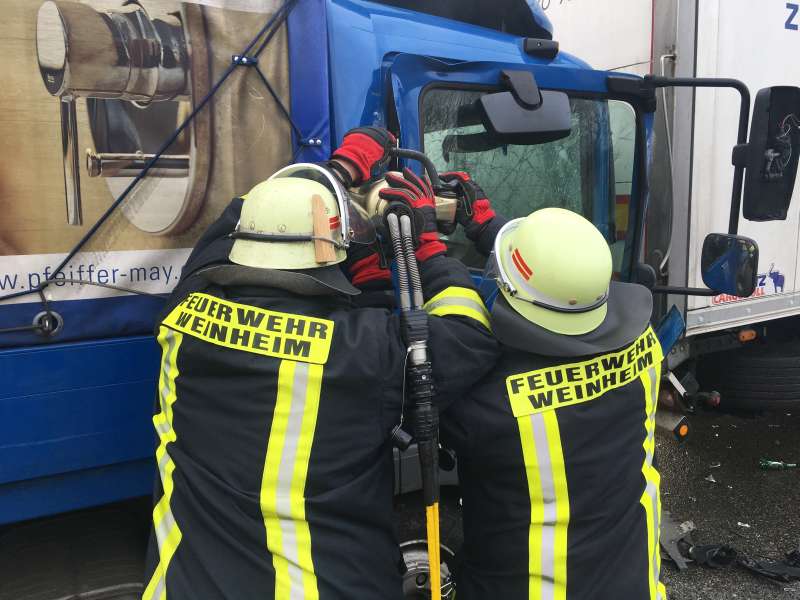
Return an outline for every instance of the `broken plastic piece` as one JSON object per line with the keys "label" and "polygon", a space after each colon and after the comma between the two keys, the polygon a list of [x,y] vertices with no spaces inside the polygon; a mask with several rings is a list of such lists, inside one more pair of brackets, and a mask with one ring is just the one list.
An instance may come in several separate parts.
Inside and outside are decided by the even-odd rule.
{"label": "broken plastic piece", "polygon": [[742,556],[739,560],[739,564],[751,571],[775,580],[786,582],[796,581],[800,581],[800,567],[795,566],[784,561],[763,560],[759,561],[753,560]]}
{"label": "broken plastic piece", "polygon": [[701,546],[692,546],[689,550],[689,556],[699,564],[715,568],[721,568],[728,567],[736,561],[738,554],[736,550],[730,546],[720,545],[705,545]]}
{"label": "broken plastic piece", "polygon": [[688,549],[693,545],[691,534],[695,527],[694,523],[690,521],[686,521],[681,523],[674,519],[669,511],[662,512],[662,520],[660,532],[660,545],[664,556],[673,562],[680,571],[687,569],[691,561],[686,554]]}

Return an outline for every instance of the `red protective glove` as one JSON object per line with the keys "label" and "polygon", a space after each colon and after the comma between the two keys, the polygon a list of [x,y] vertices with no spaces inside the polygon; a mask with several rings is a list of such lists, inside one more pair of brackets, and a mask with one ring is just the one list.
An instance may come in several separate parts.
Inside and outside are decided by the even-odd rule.
{"label": "red protective glove", "polygon": [[403,177],[390,173],[386,175],[386,180],[390,187],[382,189],[379,193],[380,197],[388,202],[397,201],[405,203],[412,208],[416,216],[415,221],[422,224],[420,231],[416,231],[418,245],[415,253],[418,261],[422,262],[432,257],[445,254],[447,249],[444,243],[440,242],[436,221],[434,192],[428,179],[420,177],[407,168],[403,172]]}
{"label": "red protective glove", "polygon": [[387,268],[381,267],[380,258],[376,244],[362,245],[351,243],[344,266],[353,285],[360,288],[382,288],[391,286],[391,271]]}
{"label": "red protective glove", "polygon": [[350,185],[358,185],[370,179],[372,170],[375,166],[387,161],[389,149],[396,146],[396,138],[387,130],[376,127],[360,127],[348,131],[344,136],[342,145],[332,153],[331,158],[344,161],[356,169],[357,174],[352,182],[346,182]]}
{"label": "red protective glove", "polygon": [[447,182],[457,182],[456,191],[458,198],[458,206],[455,219],[464,227],[467,237],[473,241],[479,237],[484,228],[496,215],[482,188],[464,172],[448,172],[439,175],[441,180]]}

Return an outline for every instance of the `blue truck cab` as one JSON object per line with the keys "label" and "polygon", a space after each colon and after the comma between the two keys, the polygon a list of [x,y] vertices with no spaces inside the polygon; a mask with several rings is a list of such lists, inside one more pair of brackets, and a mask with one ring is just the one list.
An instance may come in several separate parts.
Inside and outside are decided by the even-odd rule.
{"label": "blue truck cab", "polygon": [[[561,206],[581,213],[596,224],[612,248],[616,276],[628,280],[642,250],[648,188],[647,175],[655,105],[631,87],[609,85],[609,73],[596,70],[552,44],[554,30],[536,1],[509,1],[488,11],[484,3],[342,0],[300,0],[292,5],[287,19],[292,118],[299,131],[292,140],[297,161],[324,161],[348,129],[361,125],[379,125],[397,133],[401,147],[425,151],[439,171],[468,171],[482,186],[498,212],[517,218],[545,206]],[[0,394],[0,522],[10,531],[13,523],[149,495],[154,477],[152,411],[159,356],[149,328],[160,304],[148,298],[146,308],[137,308],[151,320],[128,335],[101,339],[43,340],[0,350],[0,367],[6,384]],[[509,71],[531,72],[539,89],[566,92],[573,113],[570,136],[536,145],[469,145],[470,135],[484,133],[483,126],[460,122],[461,108],[483,95],[506,89],[503,73]],[[478,270],[484,262],[457,232],[447,238],[451,253]]]}

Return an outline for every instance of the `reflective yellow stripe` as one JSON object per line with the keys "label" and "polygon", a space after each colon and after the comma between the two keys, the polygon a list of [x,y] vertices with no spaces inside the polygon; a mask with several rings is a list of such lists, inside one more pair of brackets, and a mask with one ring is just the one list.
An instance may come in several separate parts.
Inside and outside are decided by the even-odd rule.
{"label": "reflective yellow stripe", "polygon": [[526,471],[531,507],[529,535],[529,600],[565,600],[567,581],[567,534],[570,515],[568,491],[559,427],[556,413],[552,411],[547,413],[527,415],[517,419]]}
{"label": "reflective yellow stripe", "polygon": [[556,413],[551,411],[543,414],[547,435],[555,495],[556,515],[556,521],[554,527],[554,546],[553,555],[554,591],[553,596],[554,600],[565,600],[567,585],[567,532],[570,515],[569,500],[564,460],[559,427]]}
{"label": "reflective yellow stripe", "polygon": [[318,412],[324,366],[283,360],[279,368],[277,397],[267,447],[260,497],[260,504],[266,532],[266,546],[272,556],[275,573],[275,600],[318,600],[319,592],[312,559],[310,530],[305,514],[305,486]]}
{"label": "reflective yellow stripe", "polygon": [[660,379],[660,361],[639,375],[645,394],[645,407],[646,411],[645,426],[646,435],[643,444],[645,457],[642,468],[642,472],[645,482],[645,488],[639,501],[644,508],[647,528],[648,570],[649,598],[653,600],[665,597],[665,593],[662,594],[663,586],[660,582],[660,554],[659,543],[661,508],[660,491],[660,475],[653,465],[653,459],[655,448],[655,414],[657,406],[658,386]]}
{"label": "reflective yellow stripe", "polygon": [[177,366],[177,356],[183,337],[181,333],[162,327],[158,336],[158,342],[162,349],[161,371],[158,386],[160,412],[153,417],[153,422],[159,437],[160,443],[156,451],[156,458],[163,489],[163,494],[153,511],[153,523],[159,551],[159,562],[143,594],[143,600],[167,600],[166,577],[169,564],[181,540],[182,535],[170,507],[170,503],[174,488],[173,475],[176,467],[169,454],[167,445],[176,441],[177,437],[172,425],[173,406],[177,399],[175,381],[179,374]]}
{"label": "reflective yellow stripe", "polygon": [[666,589],[663,583],[659,582],[658,587],[658,600],[668,600],[667,598],[667,594]]}
{"label": "reflective yellow stripe", "polygon": [[491,330],[489,314],[481,298],[475,290],[461,287],[448,287],[425,303],[424,308],[431,316],[449,316],[456,315],[470,318],[480,323]]}
{"label": "reflective yellow stripe", "polygon": [[320,399],[323,369],[323,365],[309,365],[309,370],[306,399],[294,468],[292,486],[292,517],[295,521],[297,532],[298,562],[303,574],[303,586],[305,594],[305,600],[319,600],[317,581],[312,560],[310,531],[305,512],[305,490],[311,450],[313,442],[317,420]]}
{"label": "reflective yellow stripe", "polygon": [[529,574],[529,600],[540,600],[541,596],[538,580],[541,570],[540,562],[541,552],[541,527],[543,508],[541,497],[541,485],[539,479],[539,469],[533,437],[533,430],[530,418],[523,417],[518,419],[523,456],[526,472],[531,509],[528,550]]}

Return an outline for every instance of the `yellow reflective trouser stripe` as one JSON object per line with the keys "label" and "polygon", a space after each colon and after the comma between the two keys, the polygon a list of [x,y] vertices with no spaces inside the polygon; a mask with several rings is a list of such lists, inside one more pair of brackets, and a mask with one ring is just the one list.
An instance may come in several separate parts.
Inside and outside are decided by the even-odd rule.
{"label": "yellow reflective trouser stripe", "polygon": [[660,363],[641,373],[640,378],[645,391],[646,413],[645,427],[646,431],[646,437],[643,445],[645,452],[645,458],[642,469],[646,485],[640,501],[645,511],[647,528],[648,570],[649,594],[650,600],[666,600],[666,592],[664,586],[660,582],[660,554],[659,543],[661,508],[660,493],[660,476],[658,472],[653,466],[653,459],[655,448],[655,414],[657,405],[658,387],[660,376]]}
{"label": "yellow reflective trouser stripe", "polygon": [[529,535],[529,600],[565,600],[567,585],[567,531],[570,515],[568,490],[557,415],[554,411],[518,417],[518,423],[526,471],[531,507]]}
{"label": "yellow reflective trouser stripe", "polygon": [[484,325],[487,329],[491,329],[488,310],[477,292],[472,289],[460,287],[448,287],[425,303],[424,308],[431,316],[443,316],[456,315],[470,318]]}
{"label": "yellow reflective trouser stripe", "polygon": [[180,542],[182,534],[169,506],[174,487],[173,476],[175,465],[168,452],[167,445],[176,441],[176,433],[172,426],[173,418],[173,406],[177,399],[175,381],[178,375],[177,356],[184,334],[162,327],[159,333],[158,341],[162,349],[162,357],[158,388],[160,408],[160,412],[153,417],[153,422],[159,437],[160,443],[156,451],[156,458],[163,489],[163,495],[153,510],[153,522],[159,553],[159,562],[142,596],[143,600],[167,600],[166,577],[168,566]]}
{"label": "yellow reflective trouser stripe", "polygon": [[305,516],[305,488],[311,449],[313,442],[320,399],[323,365],[282,360],[279,369],[277,398],[267,446],[260,496],[260,504],[266,531],[266,546],[272,556],[275,573],[275,600],[319,600],[317,581],[312,560],[310,531]]}

